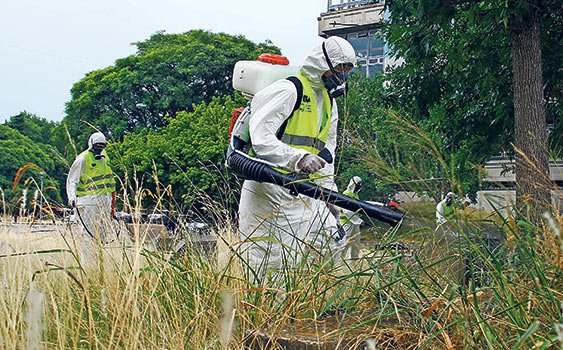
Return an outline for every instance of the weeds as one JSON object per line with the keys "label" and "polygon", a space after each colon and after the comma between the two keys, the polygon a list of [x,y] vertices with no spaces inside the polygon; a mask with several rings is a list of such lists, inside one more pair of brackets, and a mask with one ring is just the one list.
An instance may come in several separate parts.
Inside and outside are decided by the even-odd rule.
{"label": "weeds", "polygon": [[[241,241],[225,207],[231,195],[227,189],[222,204],[206,199],[205,208],[216,211],[212,218],[228,218],[222,222],[216,219],[213,234],[218,244],[215,251],[199,249],[183,224],[178,229],[179,237],[186,237],[186,247],[177,253],[170,244],[150,242],[144,226],[137,223],[134,243],[127,239],[130,232],[107,222],[108,230],[120,230],[120,240],[106,246],[96,245],[95,264],[85,262],[80,253],[83,238],[75,227],[58,226],[57,234],[21,235],[1,228],[0,263],[0,348],[193,349],[242,349],[246,345],[266,344],[275,340],[280,344],[298,336],[312,344],[328,344],[333,349],[556,349],[561,346],[563,315],[563,292],[561,215],[546,215],[546,226],[540,227],[517,221],[499,211],[491,216],[467,211],[442,234],[433,227],[434,203],[403,207],[409,211],[409,221],[399,228],[377,227],[379,248],[365,240],[359,260],[326,259],[301,259],[295,268],[275,271],[262,278],[249,278],[247,266],[239,252]],[[148,191],[143,180],[125,181],[122,185],[125,210],[136,213],[143,212],[143,200],[149,196],[161,209],[173,203],[171,189],[158,183],[158,177],[151,180],[158,184]],[[394,249],[392,244],[405,241],[423,247],[409,252]]]}

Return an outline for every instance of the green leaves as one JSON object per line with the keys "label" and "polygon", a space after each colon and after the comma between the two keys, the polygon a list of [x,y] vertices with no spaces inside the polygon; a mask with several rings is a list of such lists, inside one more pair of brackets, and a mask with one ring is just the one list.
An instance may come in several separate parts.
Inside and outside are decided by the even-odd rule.
{"label": "green leaves", "polygon": [[[227,133],[232,109],[245,104],[240,95],[235,101],[229,96],[214,98],[210,104],[202,103],[193,106],[193,112],[179,112],[175,118],[169,118],[169,124],[157,131],[146,130],[137,134],[126,135],[122,144],[116,146],[112,151],[116,160],[120,164],[114,169],[119,173],[131,176],[135,168],[138,175],[147,174],[145,178],[150,178],[152,172],[156,170],[160,182],[164,184],[171,184],[176,198],[180,202],[186,198],[192,199],[205,193],[215,199],[221,198],[226,186],[226,171],[223,167],[225,153],[228,143]],[[150,186],[155,186],[153,181]]]}
{"label": "green leaves", "polygon": [[92,72],[74,85],[71,91],[72,99],[67,105],[66,111],[68,115],[65,119],[73,136],[82,145],[86,145],[87,138],[96,128],[105,133],[115,141],[121,140],[126,134],[148,128],[156,130],[164,126],[181,111],[192,111],[192,105],[203,102],[210,103],[215,96],[232,95],[233,91],[231,83],[233,65],[239,60],[254,59],[264,51],[279,53],[279,49],[269,42],[256,44],[241,36],[233,36],[223,33],[216,34],[201,30],[193,30],[182,34],[169,34],[159,32],[142,42],[135,43],[138,49],[136,54],[117,60],[114,66]]}
{"label": "green leaves", "polygon": [[[391,108],[399,108],[414,118],[414,122],[439,140],[447,162],[457,162],[462,174],[470,167],[485,161],[502,150],[511,150],[514,132],[514,119],[511,47],[508,26],[509,20],[520,18],[530,12],[529,4],[524,1],[499,2],[483,1],[461,1],[423,0],[415,1],[393,0],[386,3],[390,16],[390,23],[384,30],[393,52],[406,62],[388,74]],[[560,49],[555,49],[563,32],[560,25],[561,13],[551,0],[536,3],[537,9],[552,14],[544,25],[544,71],[551,73],[544,75],[546,86],[547,118],[557,124],[562,89],[555,88],[561,80],[555,71],[561,69]]]}
{"label": "green leaves", "polygon": [[[60,167],[60,163],[54,155],[52,147],[34,141],[6,125],[0,125],[0,151],[2,154],[2,162],[0,162],[0,187],[5,191],[12,188],[16,174],[20,168],[24,167],[27,163],[32,163],[47,173],[47,182],[52,185],[54,181],[53,177],[56,176],[56,170]],[[39,171],[34,168],[29,168],[24,175],[24,179],[33,176],[38,183],[39,181]],[[31,184],[32,188],[36,190],[37,186]]]}

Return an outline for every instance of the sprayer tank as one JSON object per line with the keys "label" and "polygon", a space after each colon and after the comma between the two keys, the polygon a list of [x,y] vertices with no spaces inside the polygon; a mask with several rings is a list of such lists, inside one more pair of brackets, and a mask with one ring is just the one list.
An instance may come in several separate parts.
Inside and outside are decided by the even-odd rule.
{"label": "sprayer tank", "polygon": [[233,88],[241,92],[246,95],[252,95],[274,82],[297,74],[299,68],[295,66],[275,64],[258,61],[248,61],[238,61],[235,65],[233,73]]}

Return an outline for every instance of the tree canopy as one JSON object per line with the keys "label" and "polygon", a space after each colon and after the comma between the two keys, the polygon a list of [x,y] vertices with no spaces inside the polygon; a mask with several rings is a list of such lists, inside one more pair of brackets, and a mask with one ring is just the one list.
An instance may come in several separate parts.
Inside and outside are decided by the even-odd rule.
{"label": "tree canopy", "polygon": [[216,34],[201,30],[193,30],[180,34],[168,34],[160,31],[144,41],[135,43],[137,50],[136,54],[117,60],[113,66],[91,72],[73,86],[71,90],[72,97],[66,108],[67,116],[64,120],[72,137],[81,145],[86,145],[87,138],[96,129],[103,132],[111,139],[118,142],[126,134],[148,128],[155,130],[164,126],[181,111],[191,111],[193,105],[203,102],[209,103],[214,96],[232,95],[233,91],[231,82],[233,65],[239,60],[254,59],[262,52],[279,53],[279,49],[268,42],[256,44],[241,36],[233,36],[223,33]]}
{"label": "tree canopy", "polygon": [[5,189],[11,186],[19,169],[27,164],[32,164],[23,173],[24,179],[33,174],[38,181],[39,170],[35,167],[40,168],[46,172],[46,183],[55,187],[57,191],[50,193],[52,199],[59,200],[64,190],[61,185],[65,182],[68,166],[65,151],[68,147],[68,137],[64,136],[60,123],[47,120],[39,116],[23,111],[7,120],[3,126],[0,146],[4,155],[0,171],[0,185]]}
{"label": "tree canopy", "polygon": [[473,186],[478,185],[477,176],[468,169],[461,166],[455,154],[444,154],[443,136],[438,132],[424,127],[417,119],[398,106],[389,103],[383,75],[379,75],[372,78],[355,76],[352,80],[350,91],[344,103],[339,103],[340,113],[338,166],[339,188],[344,188],[348,179],[355,175],[363,177],[362,194],[366,198],[382,200],[400,190],[414,191],[420,194],[425,193],[439,199],[443,181],[447,183],[454,173],[460,178],[460,191],[466,193],[477,190]]}
{"label": "tree canopy", "polygon": [[230,184],[223,165],[228,140],[227,133],[232,109],[245,104],[244,100],[238,94],[235,100],[228,96],[213,98],[209,104],[203,102],[194,106],[191,112],[179,112],[175,118],[170,118],[167,125],[158,130],[145,130],[139,133],[126,135],[122,143],[113,145],[110,150],[115,170],[126,184],[141,182],[154,193],[158,184],[171,186],[174,200],[176,205],[188,204],[202,196],[208,196],[224,205],[229,201],[230,193],[225,193]]}
{"label": "tree canopy", "polygon": [[[394,103],[402,105],[427,128],[442,135],[445,153],[466,159],[466,163],[478,164],[502,150],[512,150],[511,141],[539,165],[540,173],[546,172],[547,135],[545,131],[546,119],[558,126],[551,139],[559,139],[561,108],[561,52],[552,48],[558,45],[563,32],[560,5],[557,1],[509,1],[505,2],[473,1],[390,0],[385,2],[392,16],[385,32],[394,54],[404,59],[404,63],[389,75],[393,93],[389,96]],[[519,43],[533,44],[537,42],[544,49],[528,53],[528,58],[515,61],[515,52],[526,52]],[[534,67],[541,69],[543,63],[543,70],[522,80],[520,73],[527,72]],[[539,86],[539,93],[529,91],[516,95],[522,86]],[[528,28],[538,28],[541,38],[528,33]],[[525,102],[526,107],[537,104],[538,108],[528,109],[518,102]],[[517,168],[524,169],[523,161],[517,159]],[[520,187],[523,192],[531,190],[533,186]],[[516,40],[519,34],[525,33],[521,40]],[[545,114],[542,102],[545,98]],[[554,143],[554,148],[561,147]]]}
{"label": "tree canopy", "polygon": [[57,123],[27,112],[23,111],[12,117],[4,123],[6,125],[26,136],[35,142],[44,143],[51,143],[53,130],[57,127]]}
{"label": "tree canopy", "polygon": [[[0,125],[0,151],[2,154],[2,162],[0,162],[0,187],[6,192],[10,192],[20,169],[21,181],[16,181],[16,185],[21,185],[26,178],[33,175],[38,185],[31,184],[31,188],[39,188],[39,174],[41,170],[45,172],[47,181],[50,185],[57,185],[55,177],[58,162],[52,151],[52,147],[34,141],[6,125]],[[32,166],[25,166],[32,163]],[[58,198],[56,193],[54,197]]]}

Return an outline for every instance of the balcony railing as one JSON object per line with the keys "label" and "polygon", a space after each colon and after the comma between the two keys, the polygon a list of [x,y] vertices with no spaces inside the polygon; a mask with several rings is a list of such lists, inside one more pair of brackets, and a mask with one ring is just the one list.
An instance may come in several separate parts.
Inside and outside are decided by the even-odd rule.
{"label": "balcony railing", "polygon": [[345,9],[352,8],[369,4],[379,3],[383,3],[385,1],[381,0],[328,0],[328,11],[335,11]]}

